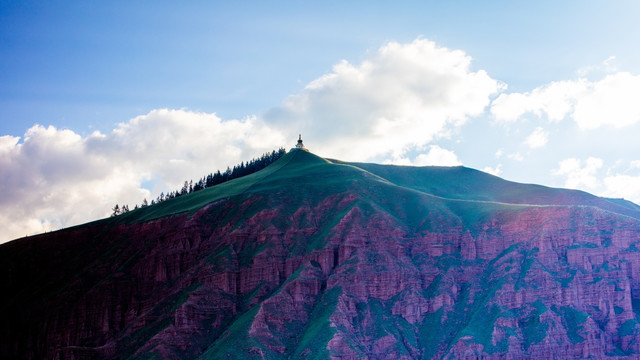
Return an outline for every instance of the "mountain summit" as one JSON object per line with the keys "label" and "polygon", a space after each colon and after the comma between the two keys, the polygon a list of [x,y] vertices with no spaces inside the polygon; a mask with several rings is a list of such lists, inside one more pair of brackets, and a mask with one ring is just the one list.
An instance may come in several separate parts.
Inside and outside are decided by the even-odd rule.
{"label": "mountain summit", "polygon": [[0,358],[50,359],[328,359],[539,358],[623,357],[639,355],[640,274],[640,207],[630,202],[595,197],[584,192],[513,183],[466,167],[409,167],[345,162],[321,158],[308,151],[291,151],[262,171],[119,216],[47,234],[21,239],[0,246],[1,300]]}

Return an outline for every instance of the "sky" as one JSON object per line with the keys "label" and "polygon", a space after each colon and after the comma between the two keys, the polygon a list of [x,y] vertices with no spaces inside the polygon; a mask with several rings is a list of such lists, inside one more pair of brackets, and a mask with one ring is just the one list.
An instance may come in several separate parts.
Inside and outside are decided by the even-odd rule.
{"label": "sky", "polygon": [[293,147],[301,133],[307,147],[316,155],[344,160],[420,166],[469,166],[513,181],[584,190],[599,196],[623,198],[640,203],[640,8],[640,1],[451,1],[379,2],[363,1],[229,2],[193,1],[180,3],[137,1],[7,1],[0,2],[0,230],[0,242],[66,227],[109,216],[114,204],[139,204],[207,174],[259,156],[272,149]]}

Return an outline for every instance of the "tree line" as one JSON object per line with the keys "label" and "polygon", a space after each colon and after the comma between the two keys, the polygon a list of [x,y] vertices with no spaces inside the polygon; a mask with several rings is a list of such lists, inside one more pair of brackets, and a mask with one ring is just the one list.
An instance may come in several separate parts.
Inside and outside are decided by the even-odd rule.
{"label": "tree line", "polygon": [[[145,198],[140,205],[136,204],[133,210],[153,205],[178,197],[198,191],[238,178],[254,173],[265,168],[287,153],[284,148],[278,148],[280,149],[265,153],[258,158],[255,158],[247,162],[242,162],[232,168],[228,167],[224,172],[218,170],[203,177],[194,183],[194,180],[185,181],[183,185],[180,189],[166,193],[162,192],[156,199],[152,199],[150,203]],[[116,216],[130,211],[129,206],[116,204],[112,209],[113,212],[111,216]]]}

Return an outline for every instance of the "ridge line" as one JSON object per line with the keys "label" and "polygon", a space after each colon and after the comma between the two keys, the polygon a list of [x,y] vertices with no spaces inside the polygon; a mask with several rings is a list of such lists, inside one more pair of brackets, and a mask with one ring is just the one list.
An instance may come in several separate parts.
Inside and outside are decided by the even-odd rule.
{"label": "ridge line", "polygon": [[253,187],[255,185],[259,183],[268,177],[276,173],[290,163],[297,154],[298,153],[294,153],[284,164],[277,169],[270,173],[269,173],[258,179],[241,191],[235,194],[235,195],[239,195],[243,194]]}

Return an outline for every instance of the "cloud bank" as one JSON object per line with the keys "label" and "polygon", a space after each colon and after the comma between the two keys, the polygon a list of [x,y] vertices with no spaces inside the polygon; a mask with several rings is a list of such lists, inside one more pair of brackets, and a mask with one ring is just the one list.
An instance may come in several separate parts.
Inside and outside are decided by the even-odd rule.
{"label": "cloud bank", "polygon": [[640,75],[635,75],[625,72],[619,72],[607,75],[599,81],[590,81],[585,78],[574,80],[553,82],[525,93],[502,93],[493,102],[491,106],[491,112],[497,120],[507,122],[514,122],[527,113],[531,113],[539,117],[545,116],[551,121],[560,121],[567,117],[571,119],[583,130],[592,130],[604,126],[610,126],[616,128],[622,128],[640,122],[640,101],[637,101],[637,96],[640,92]]}
{"label": "cloud bank", "polygon": [[112,207],[117,203],[140,204],[145,197],[150,200],[162,191],[175,190],[187,179],[197,179],[209,172],[238,163],[279,147],[286,142],[279,132],[267,127],[255,118],[240,120],[223,121],[215,115],[188,111],[163,109],[154,111],[120,124],[109,134],[95,133],[84,137],[72,131],[37,125],[29,129],[22,140],[11,136],[0,137],[0,193],[5,194],[0,200],[0,225],[3,229],[1,241],[69,226],[108,216]]}
{"label": "cloud bank", "polygon": [[614,198],[624,198],[640,204],[640,161],[636,160],[628,162],[617,161],[616,164],[606,166],[606,162],[603,159],[595,157],[589,157],[584,160],[576,158],[568,158],[563,160],[558,163],[558,168],[553,171],[554,175],[564,177],[565,181],[563,185],[567,188],[578,189],[598,194],[602,196]]}
{"label": "cloud bank", "polygon": [[365,161],[369,160],[401,162],[410,150],[426,150],[425,145],[440,137],[446,137],[451,130],[462,125],[470,117],[482,114],[493,96],[504,86],[482,70],[476,71],[471,70],[471,57],[462,51],[438,47],[434,42],[424,39],[418,39],[408,44],[391,42],[383,46],[370,58],[357,65],[344,61],[334,66],[333,71],[309,83],[301,93],[289,97],[282,106],[272,109],[265,114],[266,120],[279,126],[290,126],[314,137],[314,149],[327,156],[348,160]]}

